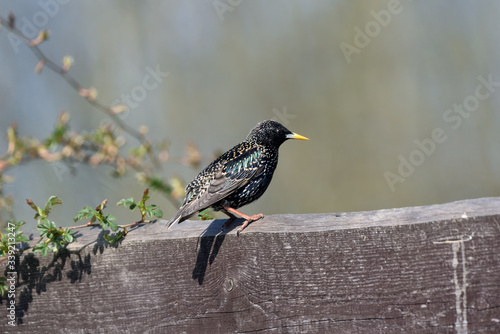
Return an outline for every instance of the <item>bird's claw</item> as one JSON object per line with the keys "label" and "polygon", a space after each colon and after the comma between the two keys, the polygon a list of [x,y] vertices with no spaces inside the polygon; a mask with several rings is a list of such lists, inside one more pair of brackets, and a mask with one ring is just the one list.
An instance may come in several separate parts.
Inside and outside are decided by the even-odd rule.
{"label": "bird's claw", "polygon": [[264,216],[265,215],[261,213],[251,216],[249,216],[247,220],[238,228],[237,233],[237,237],[239,237],[240,233],[252,222],[263,218]]}

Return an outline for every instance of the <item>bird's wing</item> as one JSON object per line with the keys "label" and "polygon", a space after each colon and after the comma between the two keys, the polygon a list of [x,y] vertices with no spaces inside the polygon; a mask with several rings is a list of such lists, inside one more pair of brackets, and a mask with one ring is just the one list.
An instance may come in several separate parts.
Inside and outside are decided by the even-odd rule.
{"label": "bird's wing", "polygon": [[198,184],[196,179],[186,187],[186,198],[184,204],[179,210],[172,220],[170,224],[181,221],[188,218],[197,212],[207,208],[225,198],[238,189],[246,185],[251,179],[260,175],[264,172],[264,164],[261,163],[262,152],[257,146],[243,150],[232,150],[227,152],[216,161],[228,161],[224,164],[221,163],[219,167],[212,171],[213,177],[209,179],[206,184]]}
{"label": "bird's wing", "polygon": [[218,170],[213,180],[211,181],[207,191],[215,200],[212,204],[222,199],[231,194],[235,190],[244,186],[253,178],[262,174],[265,167],[261,162],[262,153],[259,148],[251,148],[239,153],[224,166]]}

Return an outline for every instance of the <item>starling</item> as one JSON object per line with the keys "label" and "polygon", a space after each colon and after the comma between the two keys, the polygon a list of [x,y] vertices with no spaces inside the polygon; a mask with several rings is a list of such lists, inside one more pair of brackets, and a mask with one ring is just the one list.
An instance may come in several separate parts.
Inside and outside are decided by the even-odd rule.
{"label": "starling", "polygon": [[267,120],[259,123],[253,128],[245,140],[220,156],[199,173],[197,177],[186,186],[186,196],[181,207],[175,215],[168,223],[169,228],[176,222],[180,223],[198,212],[210,207],[215,211],[221,211],[230,217],[222,227],[228,227],[235,218],[235,214],[245,219],[244,223],[237,231],[238,235],[250,222],[260,219],[265,216],[261,214],[250,216],[241,213],[237,209],[256,200],[263,195],[270,183],[278,162],[278,150],[281,144],[288,139],[308,140],[309,139],[290,131],[281,124],[272,120]]}

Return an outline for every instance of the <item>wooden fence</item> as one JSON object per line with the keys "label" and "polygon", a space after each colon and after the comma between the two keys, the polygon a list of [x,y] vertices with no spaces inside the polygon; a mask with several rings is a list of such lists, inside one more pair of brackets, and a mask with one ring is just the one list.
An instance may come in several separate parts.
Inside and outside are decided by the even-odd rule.
{"label": "wooden fence", "polygon": [[[8,299],[1,300],[0,333],[355,333],[500,333],[500,198],[483,198],[438,205],[374,211],[369,212],[287,215],[272,215],[250,225],[238,238],[234,228],[226,233],[219,233],[223,219],[210,222],[188,221],[167,230],[164,221],[138,227],[130,232],[120,245],[114,247],[104,242],[101,229],[80,230],[77,242],[56,256],[43,257],[29,252],[21,257],[17,271],[15,328],[8,324]],[[2,263],[0,270],[7,271]]]}

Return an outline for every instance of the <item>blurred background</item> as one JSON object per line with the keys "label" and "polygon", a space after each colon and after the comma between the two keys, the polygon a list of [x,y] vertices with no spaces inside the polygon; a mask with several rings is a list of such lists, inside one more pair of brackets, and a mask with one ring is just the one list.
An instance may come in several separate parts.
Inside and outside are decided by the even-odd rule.
{"label": "blurred background", "polygon": [[[136,129],[145,124],[149,140],[168,143],[168,156],[159,175],[166,180],[177,177],[187,183],[217,154],[243,140],[254,125],[262,120],[275,118],[293,131],[310,138],[310,142],[290,141],[281,146],[279,165],[266,195],[241,211],[251,214],[304,213],[354,211],[433,204],[465,199],[500,195],[500,65],[500,3],[496,1],[334,1],[123,1],[1,0],[0,16],[5,19],[11,11],[16,17],[16,26],[35,38],[39,29],[50,30],[50,38],[39,47],[57,63],[67,54],[75,59],[69,73],[86,87],[96,87],[99,101],[107,105],[127,104],[130,109],[119,116]],[[18,44],[6,28],[0,29],[0,155],[7,150],[7,127],[17,121],[19,135],[44,138],[52,131],[62,110],[70,113],[70,128],[75,131],[89,131],[110,120],[75,92],[67,83],[47,68],[35,75],[37,60],[27,46]],[[114,208],[114,203],[129,196],[139,199],[145,187],[130,173],[119,179],[111,177],[111,167],[74,164],[74,174],[64,164],[33,160],[6,171],[14,180],[3,185],[3,192],[12,196],[15,218],[34,225],[33,212],[25,203],[26,197],[41,205],[52,195],[58,195],[65,204],[53,209],[52,219],[64,226],[73,225],[72,219],[83,206],[96,206],[107,197],[110,212],[119,218],[119,223],[131,223],[139,218],[122,208]],[[182,163],[188,142],[196,146],[202,157],[198,170]],[[167,220],[178,209],[160,193],[153,193],[151,203],[159,204]],[[123,133],[129,143],[135,140]]]}

